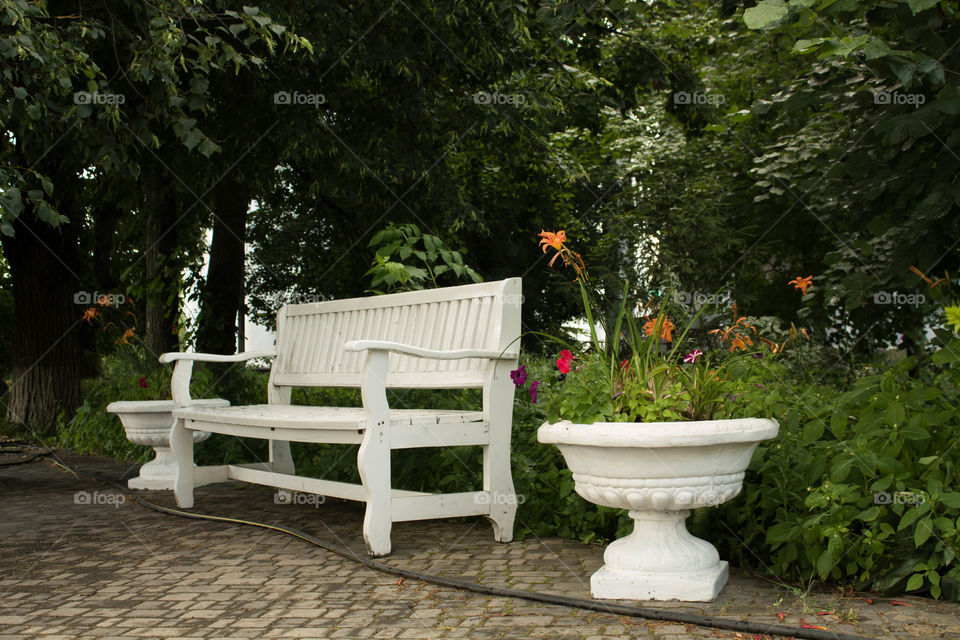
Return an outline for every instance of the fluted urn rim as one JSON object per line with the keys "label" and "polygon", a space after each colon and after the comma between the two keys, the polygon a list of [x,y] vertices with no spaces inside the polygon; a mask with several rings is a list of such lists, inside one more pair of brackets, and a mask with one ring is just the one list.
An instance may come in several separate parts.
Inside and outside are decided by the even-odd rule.
{"label": "fluted urn rim", "polygon": [[755,442],[776,437],[780,427],[776,420],[765,418],[739,418],[701,421],[636,423],[622,422],[607,422],[588,424],[576,424],[566,420],[555,423],[544,423],[538,430],[538,441],[545,444],[565,444],[572,445],[657,448],[712,445],[745,442]]}

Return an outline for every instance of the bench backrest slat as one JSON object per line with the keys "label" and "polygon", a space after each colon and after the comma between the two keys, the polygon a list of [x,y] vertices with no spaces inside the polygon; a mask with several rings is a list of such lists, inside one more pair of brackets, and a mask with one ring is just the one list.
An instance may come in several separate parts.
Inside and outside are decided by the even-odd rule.
{"label": "bench backrest slat", "polygon": [[[518,277],[501,281],[379,296],[284,306],[279,312],[277,326],[277,354],[273,366],[273,384],[277,386],[359,386],[364,353],[344,351],[343,346],[349,340],[385,340],[437,350],[472,349],[500,352],[507,348],[505,355],[515,357],[519,353],[521,281]],[[441,360],[400,356],[393,354],[387,386],[446,388],[482,387],[487,378],[491,361],[483,359]]]}

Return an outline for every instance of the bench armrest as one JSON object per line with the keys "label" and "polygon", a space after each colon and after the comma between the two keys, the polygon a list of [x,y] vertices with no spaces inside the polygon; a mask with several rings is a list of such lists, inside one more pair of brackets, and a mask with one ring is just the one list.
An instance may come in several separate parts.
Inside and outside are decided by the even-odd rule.
{"label": "bench armrest", "polygon": [[223,363],[232,362],[240,362],[259,357],[272,357],[277,354],[270,352],[248,352],[230,355],[183,352],[167,352],[158,357],[161,363],[175,362],[174,370],[171,379],[171,394],[176,408],[187,406],[191,401],[189,387],[192,374],[193,361],[219,362]]}
{"label": "bench armrest", "polygon": [[187,352],[169,352],[161,355],[159,359],[161,363],[168,363],[182,360],[216,362],[238,362],[256,358],[276,357],[276,352],[247,352],[230,355],[211,354]]}
{"label": "bench armrest", "polygon": [[344,350],[351,351],[380,350],[400,353],[411,356],[438,359],[459,359],[468,358],[509,359],[516,358],[516,354],[506,354],[494,351],[468,350],[439,350],[427,349],[395,342],[374,340],[355,340],[344,343]]}

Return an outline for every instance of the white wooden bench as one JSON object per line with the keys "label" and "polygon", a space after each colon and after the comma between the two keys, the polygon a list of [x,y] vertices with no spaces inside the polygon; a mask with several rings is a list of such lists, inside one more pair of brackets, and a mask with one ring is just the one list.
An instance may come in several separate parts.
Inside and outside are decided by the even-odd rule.
{"label": "white wooden bench", "polygon": [[[390,553],[392,522],[483,514],[492,520],[496,541],[511,541],[517,504],[510,468],[510,444],[514,387],[508,373],[517,366],[520,333],[521,279],[513,278],[501,281],[387,295],[283,306],[277,317],[276,353],[244,353],[230,356],[189,353],[165,353],[160,362],[176,362],[171,384],[175,406],[171,442],[178,466],[174,495],[181,508],[193,507],[193,487],[200,483],[239,480],[280,488],[366,502],[363,535],[369,554],[379,556]],[[391,451],[395,449],[442,447],[479,444],[483,450],[483,490],[459,493],[437,494],[391,489]],[[189,385],[193,361],[237,362],[257,357],[273,357],[266,405],[217,407],[190,406]],[[361,485],[296,476],[288,442],[360,444],[357,460]],[[194,467],[192,430],[269,440],[269,461],[255,464]],[[482,389],[482,408],[472,411],[436,409],[390,409],[386,392],[387,388]],[[363,407],[341,408],[290,405],[291,387],[360,387]],[[429,464],[429,452],[423,451],[424,464]]]}

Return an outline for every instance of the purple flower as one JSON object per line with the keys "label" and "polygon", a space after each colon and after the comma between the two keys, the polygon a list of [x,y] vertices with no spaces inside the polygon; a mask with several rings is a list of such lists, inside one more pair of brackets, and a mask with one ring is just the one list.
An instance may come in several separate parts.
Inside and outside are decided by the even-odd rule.
{"label": "purple flower", "polygon": [[703,352],[697,348],[692,351],[683,358],[683,363],[695,363],[699,357],[703,355]]}
{"label": "purple flower", "polygon": [[537,389],[541,381],[535,380],[537,381],[532,382],[530,386],[529,391],[532,403],[536,405],[538,398],[538,391]]}
{"label": "purple flower", "polygon": [[764,356],[764,354],[760,353],[756,353],[752,354],[753,358],[758,359],[762,359]]}
{"label": "purple flower", "polygon": [[517,369],[510,371],[510,376],[513,382],[517,388],[521,387],[525,383],[527,376],[525,365],[520,365]]}

